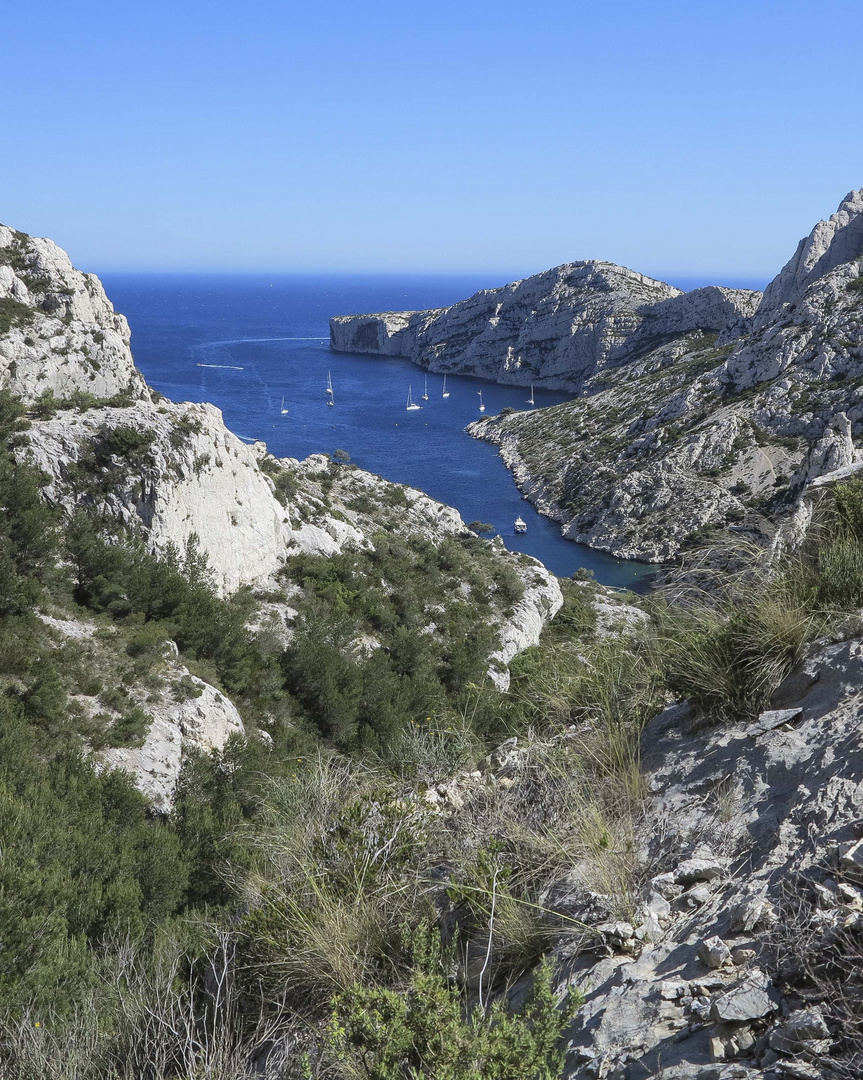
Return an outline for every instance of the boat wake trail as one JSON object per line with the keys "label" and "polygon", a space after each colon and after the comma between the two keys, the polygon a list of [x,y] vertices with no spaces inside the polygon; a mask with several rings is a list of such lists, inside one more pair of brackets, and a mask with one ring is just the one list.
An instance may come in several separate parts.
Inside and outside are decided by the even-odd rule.
{"label": "boat wake trail", "polygon": [[197,363],[197,367],[223,369],[238,370],[242,371],[245,367],[233,365],[225,365],[201,363]]}

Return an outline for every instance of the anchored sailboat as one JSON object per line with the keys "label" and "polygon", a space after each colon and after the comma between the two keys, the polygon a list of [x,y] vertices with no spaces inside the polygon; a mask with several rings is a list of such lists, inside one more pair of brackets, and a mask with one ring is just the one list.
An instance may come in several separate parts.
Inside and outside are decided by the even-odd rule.
{"label": "anchored sailboat", "polygon": [[424,391],[421,399],[425,401],[429,400],[428,390],[427,385],[427,375],[424,378]]}
{"label": "anchored sailboat", "polygon": [[530,392],[530,396],[528,400],[527,398],[527,403],[532,406],[535,404],[534,395],[534,387],[531,383]]}
{"label": "anchored sailboat", "polygon": [[449,391],[447,391],[446,386],[446,375],[444,375],[443,382],[443,387],[442,398],[448,398],[450,395]]}
{"label": "anchored sailboat", "polygon": [[288,415],[289,411],[285,406],[285,398],[283,394],[280,411],[282,415]]}
{"label": "anchored sailboat", "polygon": [[331,376],[331,374],[328,370],[327,379],[327,384],[326,393],[331,396],[333,395],[333,390]]}
{"label": "anchored sailboat", "polygon": [[411,388],[409,384],[406,408],[407,411],[414,411],[419,410],[423,407],[418,404],[412,402],[411,392]]}
{"label": "anchored sailboat", "polygon": [[485,411],[485,406],[482,400],[482,392],[480,391],[478,392],[480,400],[479,409],[480,413]]}

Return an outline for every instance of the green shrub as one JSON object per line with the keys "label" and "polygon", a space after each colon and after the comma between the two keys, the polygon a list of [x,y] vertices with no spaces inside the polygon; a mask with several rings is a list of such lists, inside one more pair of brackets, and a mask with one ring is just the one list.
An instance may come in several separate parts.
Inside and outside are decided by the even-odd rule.
{"label": "green shrub", "polygon": [[503,999],[496,1002],[486,1011],[476,1008],[466,1013],[462,994],[448,976],[448,960],[436,934],[418,930],[413,939],[413,971],[404,991],[355,985],[335,999],[326,1052],[343,1065],[337,1076],[355,1075],[354,1068],[370,1080],[402,1080],[405,1076],[438,1080],[466,1080],[467,1076],[495,1080],[558,1080],[562,1073],[565,1055],[561,1036],[581,1003],[574,993],[558,1008],[552,988],[552,966],[546,962],[537,968],[530,993],[519,1012],[509,1012]]}

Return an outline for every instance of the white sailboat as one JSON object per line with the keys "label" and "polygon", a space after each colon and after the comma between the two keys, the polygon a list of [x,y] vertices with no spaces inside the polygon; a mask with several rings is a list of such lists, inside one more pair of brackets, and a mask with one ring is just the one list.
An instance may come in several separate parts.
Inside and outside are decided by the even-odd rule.
{"label": "white sailboat", "polygon": [[527,398],[527,403],[532,406],[535,404],[534,395],[534,387],[531,383],[530,392],[530,396],[528,400]]}
{"label": "white sailboat", "polygon": [[480,391],[478,392],[480,400],[479,409],[481,413],[485,411],[485,406],[482,400],[482,392]]}
{"label": "white sailboat", "polygon": [[285,398],[283,394],[280,411],[282,415],[286,415],[290,412],[285,406]]}
{"label": "white sailboat", "polygon": [[331,396],[333,395],[333,390],[331,376],[331,374],[328,370],[327,380],[327,384],[326,393]]}
{"label": "white sailboat", "polygon": [[448,398],[450,395],[449,391],[447,391],[446,386],[446,375],[444,375],[443,382],[443,387],[442,398]]}
{"label": "white sailboat", "polygon": [[424,378],[424,391],[421,399],[425,401],[429,400],[428,390],[427,385],[427,374]]}
{"label": "white sailboat", "polygon": [[406,408],[407,411],[417,411],[423,407],[418,404],[412,402],[411,393],[411,388],[409,384]]}

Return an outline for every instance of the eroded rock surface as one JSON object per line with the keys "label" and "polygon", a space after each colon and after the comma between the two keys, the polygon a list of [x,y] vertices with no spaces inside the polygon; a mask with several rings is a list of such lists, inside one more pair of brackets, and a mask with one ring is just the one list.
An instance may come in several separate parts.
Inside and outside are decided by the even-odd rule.
{"label": "eroded rock surface", "polygon": [[135,368],[130,349],[130,332],[126,319],[114,311],[97,276],[76,271],[65,252],[48,239],[33,238],[0,224],[0,385],[31,401],[50,391],[59,400],[80,392],[106,399],[118,394],[150,399],[142,375]]}
{"label": "eroded rock surface", "polygon": [[761,294],[711,287],[684,293],[672,286],[610,263],[589,261],[567,264],[497,289],[484,290],[450,308],[418,312],[393,312],[377,315],[336,317],[330,320],[331,346],[336,351],[407,357],[430,371],[472,374],[503,383],[578,390],[585,379],[609,365],[615,365],[682,334],[702,329],[717,329],[754,312]]}
{"label": "eroded rock surface", "polygon": [[[832,948],[851,956],[863,946],[863,854],[857,859],[863,816],[863,712],[858,691],[863,677],[863,640],[856,639],[817,648],[777,691],[775,710],[739,727],[701,729],[685,705],[669,707],[646,728],[642,759],[651,792],[642,857],[648,877],[629,941],[605,932],[605,948],[568,960],[568,977],[586,993],[587,1001],[573,1027],[567,1076],[573,1080],[631,1080],[652,1075],[677,1080],[802,1076],[843,1078],[854,1075],[853,1047],[849,1050],[839,982],[830,986],[827,956]],[[826,979],[820,984],[802,977],[802,949],[824,947]]]}

